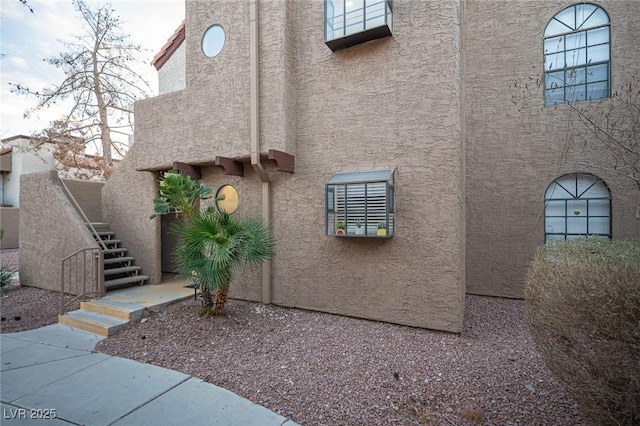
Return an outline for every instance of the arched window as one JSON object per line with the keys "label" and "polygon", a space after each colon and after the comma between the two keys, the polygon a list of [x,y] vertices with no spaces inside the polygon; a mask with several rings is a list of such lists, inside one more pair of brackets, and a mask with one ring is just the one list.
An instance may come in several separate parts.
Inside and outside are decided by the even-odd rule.
{"label": "arched window", "polygon": [[561,176],[553,181],[546,191],[545,196],[545,242],[560,240],[571,240],[590,235],[594,235],[607,239],[611,239],[611,197],[610,192],[605,182],[596,176],[589,174],[574,173]]}
{"label": "arched window", "polygon": [[544,30],[544,70],[545,90],[544,94],[545,106],[594,99],[610,97],[610,23],[608,15],[601,7],[587,3],[582,3],[565,8],[554,16]]}

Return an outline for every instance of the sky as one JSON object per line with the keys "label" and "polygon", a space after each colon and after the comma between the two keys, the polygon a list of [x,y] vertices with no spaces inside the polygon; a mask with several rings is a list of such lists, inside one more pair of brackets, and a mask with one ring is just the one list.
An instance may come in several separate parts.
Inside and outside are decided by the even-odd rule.
{"label": "sky", "polygon": [[[17,0],[0,0],[0,52],[3,56],[0,60],[0,140],[17,135],[30,135],[47,127],[50,122],[65,113],[64,107],[47,109],[28,119],[23,118],[24,111],[36,104],[36,99],[11,93],[9,83],[19,83],[33,89],[39,90],[52,84],[60,84],[64,79],[63,73],[51,65],[46,64],[43,60],[65,50],[60,40],[73,41],[73,36],[80,33],[83,21],[73,6],[71,0],[27,0],[34,13],[32,13]],[[158,95],[157,70],[149,63],[183,21],[185,9],[184,0],[110,0],[110,4],[123,23],[121,29],[130,36],[130,40],[146,49],[143,53],[144,62],[135,70],[148,81],[154,95]],[[90,4],[105,4],[106,0],[85,0]]]}

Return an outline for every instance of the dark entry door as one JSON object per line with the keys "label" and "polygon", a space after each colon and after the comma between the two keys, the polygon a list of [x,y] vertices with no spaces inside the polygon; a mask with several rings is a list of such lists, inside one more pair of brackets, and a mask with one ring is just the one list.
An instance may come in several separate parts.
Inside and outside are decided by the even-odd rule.
{"label": "dark entry door", "polygon": [[169,273],[177,273],[174,260],[174,256],[176,245],[178,240],[176,235],[169,230],[172,223],[173,223],[177,220],[177,216],[174,214],[166,214],[161,216],[161,264],[162,272]]}

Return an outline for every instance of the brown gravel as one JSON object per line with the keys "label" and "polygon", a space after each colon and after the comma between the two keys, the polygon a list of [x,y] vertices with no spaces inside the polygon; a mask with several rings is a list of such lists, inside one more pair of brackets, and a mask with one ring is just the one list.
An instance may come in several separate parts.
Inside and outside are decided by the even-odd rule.
{"label": "brown gravel", "polygon": [[[233,300],[228,303],[226,317],[202,318],[197,315],[199,302],[188,300],[165,308],[98,344],[99,351],[184,372],[232,391],[304,425],[567,425],[587,425],[576,411],[575,404],[554,379],[536,351],[525,323],[523,301],[473,296],[467,296],[464,331],[461,336],[327,314]],[[0,301],[2,332],[21,331],[53,323],[57,320],[59,297],[57,293],[12,284]],[[2,260],[8,259],[3,249]]]}
{"label": "brown gravel", "polygon": [[[10,285],[2,288],[0,299],[0,314],[1,318],[0,327],[0,333],[8,333],[24,331],[56,323],[60,308],[60,293],[29,287],[22,287],[17,277]],[[18,256],[19,250],[6,250],[0,250],[0,264],[12,270],[18,270]],[[72,305],[70,309],[79,309],[79,302]]]}
{"label": "brown gravel", "polygon": [[[15,283],[3,289],[0,299],[0,308],[1,320],[0,333],[8,333],[24,331],[56,323],[60,308],[60,294],[58,293],[36,288],[19,286],[19,283]],[[79,309],[79,301],[71,307],[73,309]]]}
{"label": "brown gravel", "polygon": [[229,301],[226,318],[201,318],[196,314],[200,303],[189,300],[171,306],[101,342],[96,349],[109,354],[125,357],[181,371],[225,388],[304,425],[371,425],[380,424],[475,425],[582,425],[587,424],[578,414],[574,403],[553,378],[536,351],[525,324],[523,301],[471,296],[467,296],[464,333],[455,335],[339,316],[233,300]]}

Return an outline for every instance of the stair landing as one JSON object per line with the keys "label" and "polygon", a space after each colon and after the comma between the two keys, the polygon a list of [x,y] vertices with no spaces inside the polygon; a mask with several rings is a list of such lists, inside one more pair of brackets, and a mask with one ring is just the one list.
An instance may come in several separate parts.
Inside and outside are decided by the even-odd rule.
{"label": "stair landing", "polygon": [[107,293],[104,297],[81,303],[81,310],[72,311],[58,317],[60,323],[104,336],[111,336],[131,321],[139,321],[146,312],[154,312],[159,310],[163,307],[173,303],[194,297],[193,289],[184,287],[191,284],[191,280],[177,279],[171,275],[163,276],[163,282],[159,285],[147,285],[113,290]]}

